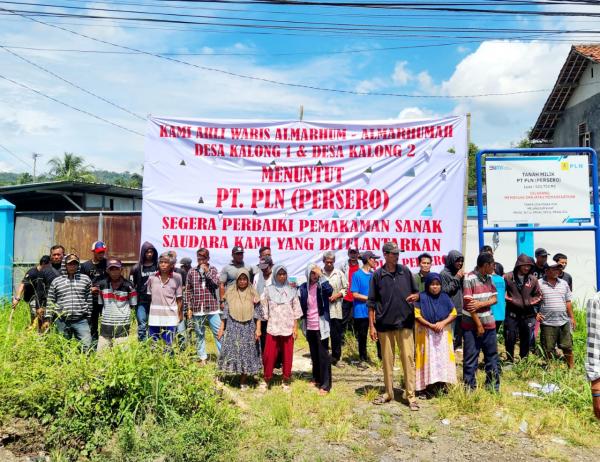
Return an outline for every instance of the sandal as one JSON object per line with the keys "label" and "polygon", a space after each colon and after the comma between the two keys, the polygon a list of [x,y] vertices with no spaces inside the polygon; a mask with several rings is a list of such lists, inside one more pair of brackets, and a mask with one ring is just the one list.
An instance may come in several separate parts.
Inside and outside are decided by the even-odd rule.
{"label": "sandal", "polygon": [[412,411],[418,411],[420,410],[420,406],[419,405],[416,401],[413,401],[409,403],[409,409]]}
{"label": "sandal", "polygon": [[283,391],[286,392],[290,392],[290,386],[289,384],[284,382],[281,386]]}
{"label": "sandal", "polygon": [[380,395],[372,401],[373,404],[378,405],[382,405],[387,403],[391,401],[391,398],[387,397],[387,395]]}
{"label": "sandal", "polygon": [[325,396],[329,394],[329,391],[324,389],[319,389],[318,392],[320,396]]}

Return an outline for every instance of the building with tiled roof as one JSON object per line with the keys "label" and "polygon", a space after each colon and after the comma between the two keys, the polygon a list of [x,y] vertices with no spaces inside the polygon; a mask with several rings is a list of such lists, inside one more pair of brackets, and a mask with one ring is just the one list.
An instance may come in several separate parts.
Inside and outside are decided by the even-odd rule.
{"label": "building with tiled roof", "polygon": [[600,45],[573,45],[548,98],[529,136],[532,141],[543,146],[564,147],[585,146],[600,151]]}

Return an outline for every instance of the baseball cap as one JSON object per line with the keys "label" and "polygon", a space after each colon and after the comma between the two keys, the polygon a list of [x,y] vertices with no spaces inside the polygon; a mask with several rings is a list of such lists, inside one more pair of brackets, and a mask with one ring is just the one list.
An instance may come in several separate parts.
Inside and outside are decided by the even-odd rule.
{"label": "baseball cap", "polygon": [[119,268],[119,269],[122,268],[122,262],[118,259],[109,259],[107,263],[107,269],[112,267]]}
{"label": "baseball cap", "polygon": [[549,264],[547,268],[548,269],[561,269],[563,268],[562,265],[556,262],[552,262],[554,263]]}
{"label": "baseball cap", "polygon": [[541,256],[548,256],[548,252],[543,248],[537,248],[535,251],[535,255],[536,257]]}
{"label": "baseball cap", "polygon": [[243,247],[239,246],[234,246],[231,253],[234,254],[240,253],[244,253],[244,251]]}
{"label": "baseball cap", "polygon": [[93,243],[92,246],[91,250],[97,253],[101,252],[105,252],[107,250],[106,245],[103,241],[97,241]]}
{"label": "baseball cap", "polygon": [[71,253],[73,254],[68,254],[65,258],[65,264],[67,264],[74,261],[78,263],[80,262],[80,261],[79,257],[75,254]]}
{"label": "baseball cap", "polygon": [[376,255],[372,252],[370,251],[366,251],[361,254],[361,260],[365,263],[371,258],[379,259],[380,257]]}
{"label": "baseball cap", "polygon": [[383,253],[388,253],[399,254],[401,251],[396,243],[392,241],[391,241],[384,243],[382,250]]}
{"label": "baseball cap", "polygon": [[273,261],[271,257],[269,256],[265,256],[259,260],[259,264],[258,265],[259,269],[265,269],[273,265]]}
{"label": "baseball cap", "polygon": [[183,266],[191,266],[192,264],[192,262],[191,258],[187,257],[185,257],[180,260],[180,265]]}

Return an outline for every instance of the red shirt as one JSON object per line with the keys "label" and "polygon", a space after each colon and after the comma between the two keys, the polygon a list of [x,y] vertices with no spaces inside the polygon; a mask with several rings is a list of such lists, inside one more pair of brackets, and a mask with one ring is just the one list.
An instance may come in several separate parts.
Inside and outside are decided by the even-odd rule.
{"label": "red shirt", "polygon": [[352,278],[354,274],[360,267],[360,266],[357,261],[357,265],[349,265],[348,272],[349,279],[348,284],[348,290],[347,295],[342,299],[344,300],[352,303],[353,299],[351,284]]}

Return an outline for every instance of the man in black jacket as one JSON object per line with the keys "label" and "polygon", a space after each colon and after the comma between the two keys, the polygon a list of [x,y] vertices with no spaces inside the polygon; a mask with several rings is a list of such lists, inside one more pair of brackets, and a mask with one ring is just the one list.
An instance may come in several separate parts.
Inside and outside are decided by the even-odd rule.
{"label": "man in black jacket", "polygon": [[91,315],[89,319],[90,325],[90,330],[93,342],[97,345],[99,334],[99,320],[102,310],[102,306],[98,300],[100,282],[106,278],[107,261],[105,257],[106,253],[106,244],[102,241],[97,241],[92,244],[91,250],[93,258],[85,262],[80,267],[81,273],[86,275],[91,279],[92,283],[91,291],[93,303]]}
{"label": "man in black jacket", "polygon": [[533,262],[529,256],[522,254],[517,258],[513,271],[508,273],[504,277],[506,285],[506,308],[505,331],[505,342],[507,358],[510,362],[514,361],[514,350],[517,340],[520,339],[520,358],[524,358],[529,354],[531,345],[535,343],[534,335],[536,322],[536,306],[541,300],[541,293],[537,279],[530,273]]}
{"label": "man in black jacket", "polygon": [[454,347],[455,350],[462,348],[463,339],[461,326],[463,301],[464,257],[458,250],[451,250],[446,257],[445,268],[441,271],[440,276],[442,283],[442,291],[449,295],[457,311],[458,315],[453,325]]}
{"label": "man in black jacket", "polygon": [[147,282],[149,277],[158,271],[158,254],[156,249],[151,242],[146,241],[142,244],[138,263],[133,268],[130,275],[130,280],[134,285],[138,295],[136,313],[138,328],[138,340],[143,341],[147,339],[148,321],[151,299],[147,292]]}

